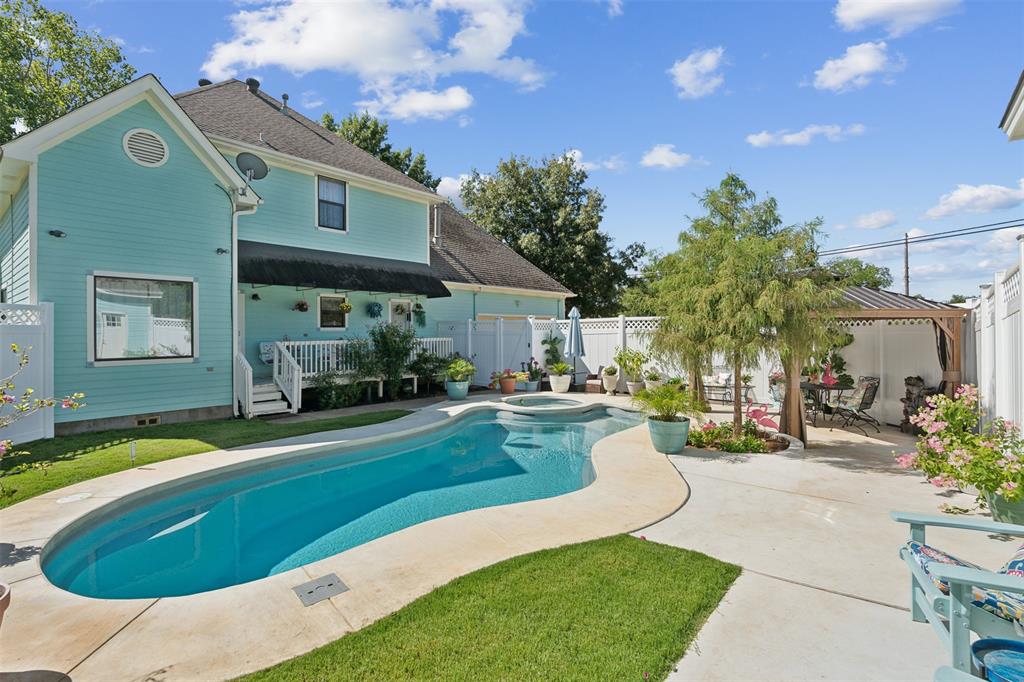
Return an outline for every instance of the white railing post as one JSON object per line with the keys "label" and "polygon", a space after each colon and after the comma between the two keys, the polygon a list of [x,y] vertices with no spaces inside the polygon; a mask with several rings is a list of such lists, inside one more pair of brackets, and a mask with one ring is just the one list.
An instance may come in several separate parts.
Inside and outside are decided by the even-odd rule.
{"label": "white railing post", "polygon": [[[624,352],[627,348],[627,338],[626,319],[624,315],[618,315],[618,322],[619,346]],[[623,371],[619,368],[618,390],[625,390],[626,379]]]}
{"label": "white railing post", "polygon": [[1017,344],[1013,350],[1019,364],[1019,370],[1016,382],[1019,399],[1018,404],[1018,414],[1013,418],[1017,425],[1024,429],[1024,233],[1017,236],[1018,250],[1017,321],[1018,325]]}
{"label": "white railing post", "polygon": [[496,351],[497,363],[499,367],[499,371],[503,371],[506,366],[504,362],[503,349],[504,344],[503,333],[503,318],[497,317],[495,321],[496,339]]}
{"label": "white railing post", "polygon": [[472,318],[467,319],[467,353],[468,357],[466,359],[471,362],[474,356],[473,345],[473,339],[474,323]]}

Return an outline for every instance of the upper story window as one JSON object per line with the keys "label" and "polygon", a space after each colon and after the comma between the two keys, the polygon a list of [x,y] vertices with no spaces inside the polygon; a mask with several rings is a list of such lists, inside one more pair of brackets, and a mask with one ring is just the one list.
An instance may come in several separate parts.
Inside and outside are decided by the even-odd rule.
{"label": "upper story window", "polygon": [[347,186],[345,182],[317,175],[318,187],[318,228],[347,231],[347,212],[346,208]]}
{"label": "upper story window", "polygon": [[180,360],[193,358],[195,354],[195,283],[189,279],[171,279],[97,275],[91,278],[92,328],[91,359],[97,362],[112,361]]}

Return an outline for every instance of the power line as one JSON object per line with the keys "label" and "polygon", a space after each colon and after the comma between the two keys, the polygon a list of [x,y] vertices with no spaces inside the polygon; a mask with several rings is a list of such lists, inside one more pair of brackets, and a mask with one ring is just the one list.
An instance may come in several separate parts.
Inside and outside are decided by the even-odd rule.
{"label": "power line", "polygon": [[818,256],[828,256],[900,246],[907,244],[916,244],[953,238],[969,236],[1018,227],[1024,227],[1024,218],[1016,219],[926,234],[913,237],[896,239],[865,244],[854,245],[821,251]]}

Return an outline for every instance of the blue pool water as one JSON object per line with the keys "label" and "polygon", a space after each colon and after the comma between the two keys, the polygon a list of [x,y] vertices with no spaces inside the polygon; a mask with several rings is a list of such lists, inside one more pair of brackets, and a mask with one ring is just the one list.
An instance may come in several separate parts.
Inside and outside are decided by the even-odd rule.
{"label": "blue pool water", "polygon": [[441,430],[358,452],[320,455],[270,464],[265,462],[197,482],[182,482],[142,496],[125,509],[98,510],[67,537],[60,537],[44,552],[43,571],[53,584],[80,595],[102,598],[136,598],[187,595],[251,581],[298,567],[427,520],[467,510],[561,495],[587,486],[595,478],[589,457],[591,446],[601,438],[641,422],[636,414],[607,408],[574,415],[519,415],[501,412],[471,416]]}

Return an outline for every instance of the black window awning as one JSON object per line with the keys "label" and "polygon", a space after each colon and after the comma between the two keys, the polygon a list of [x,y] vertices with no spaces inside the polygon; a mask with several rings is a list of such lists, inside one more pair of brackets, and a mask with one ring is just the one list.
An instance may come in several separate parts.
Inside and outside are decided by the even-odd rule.
{"label": "black window awning", "polygon": [[375,257],[363,256],[240,240],[238,244],[239,281],[245,283],[333,289],[341,291],[362,291],[426,296],[430,298],[448,297],[452,295],[428,264]]}

